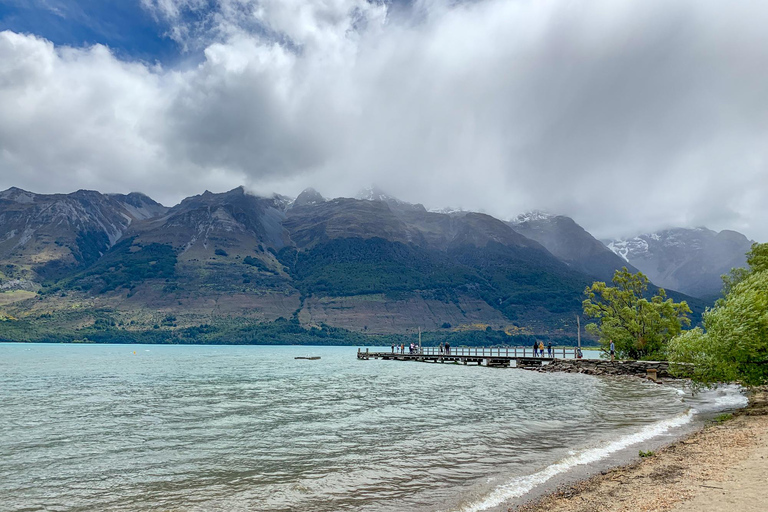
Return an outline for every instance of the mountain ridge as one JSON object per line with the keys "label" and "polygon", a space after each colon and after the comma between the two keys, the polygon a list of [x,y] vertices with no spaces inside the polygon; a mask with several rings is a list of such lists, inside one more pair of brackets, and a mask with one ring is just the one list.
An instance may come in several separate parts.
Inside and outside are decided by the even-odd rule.
{"label": "mountain ridge", "polygon": [[[232,336],[259,339],[276,325],[291,332],[342,332],[392,336],[418,327],[457,336],[463,332],[495,332],[508,336],[546,336],[573,341],[575,314],[580,313],[583,289],[596,277],[499,219],[479,212],[436,213],[380,193],[370,199],[326,198],[310,188],[294,199],[276,194],[262,198],[239,187],[223,193],[206,192],[187,198],[168,208],[139,193],[120,195],[87,191],[55,195],[37,195],[14,188],[0,194],[0,250],[19,241],[13,227],[38,218],[38,212],[56,204],[57,215],[41,217],[21,254],[0,252],[0,289],[6,290],[0,308],[0,317],[28,323],[26,329],[48,329],[42,336],[93,335],[102,328],[114,329],[120,336],[158,336],[178,340],[215,335],[205,325],[214,325],[216,333],[233,332]],[[41,272],[34,261],[56,249],[61,263],[56,272]],[[582,238],[595,240],[571,219],[561,221],[577,230]],[[75,212],[68,223],[60,218],[67,212]],[[93,248],[82,258],[81,247]]]}
{"label": "mountain ridge", "polygon": [[563,215],[554,215],[539,211],[519,215],[515,220],[509,222],[511,227],[523,235],[539,242],[554,255],[572,267],[578,270],[605,282],[610,282],[616,270],[620,270],[625,267],[631,272],[637,272],[636,268],[616,255],[571,218]]}

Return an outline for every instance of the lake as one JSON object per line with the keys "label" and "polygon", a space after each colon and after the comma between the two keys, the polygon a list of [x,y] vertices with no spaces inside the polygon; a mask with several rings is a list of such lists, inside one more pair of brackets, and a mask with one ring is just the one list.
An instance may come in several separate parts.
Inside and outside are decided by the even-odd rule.
{"label": "lake", "polygon": [[[694,410],[720,400],[723,407],[739,403],[743,396],[693,399],[674,388],[626,378],[611,379],[569,374],[546,374],[523,370],[356,359],[356,347],[92,345],[0,344],[0,510],[91,510],[292,511],[476,511],[488,509],[573,466],[601,458],[636,441],[671,432],[692,420]],[[320,361],[294,360],[295,356],[321,356]]]}

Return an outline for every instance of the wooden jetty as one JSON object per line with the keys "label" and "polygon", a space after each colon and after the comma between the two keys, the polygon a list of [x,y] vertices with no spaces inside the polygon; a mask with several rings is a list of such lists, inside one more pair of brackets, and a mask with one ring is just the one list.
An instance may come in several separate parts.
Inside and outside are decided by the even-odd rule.
{"label": "wooden jetty", "polygon": [[424,347],[410,353],[406,347],[405,353],[399,352],[397,348],[393,351],[372,352],[368,349],[363,350],[358,347],[357,358],[361,360],[378,359],[387,360],[414,361],[436,363],[457,363],[482,365],[492,367],[508,367],[513,366],[520,367],[533,367],[554,361],[559,357],[571,359],[576,359],[576,349],[553,349],[553,356],[535,356],[532,348],[520,347],[506,347],[502,348],[492,347],[451,347],[449,352],[443,352],[437,347]]}

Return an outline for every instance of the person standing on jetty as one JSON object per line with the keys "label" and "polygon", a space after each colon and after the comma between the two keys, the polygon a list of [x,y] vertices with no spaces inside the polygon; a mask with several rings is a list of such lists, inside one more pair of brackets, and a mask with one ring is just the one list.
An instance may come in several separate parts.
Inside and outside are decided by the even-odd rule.
{"label": "person standing on jetty", "polygon": [[448,355],[450,355],[450,345],[447,341],[445,344],[445,353]]}
{"label": "person standing on jetty", "polygon": [[548,357],[552,358],[552,347],[551,342],[548,342],[547,349]]}
{"label": "person standing on jetty", "polygon": [[534,341],[533,344],[533,357],[537,357],[538,355],[538,345],[536,341]]}
{"label": "person standing on jetty", "polygon": [[396,344],[392,343],[391,347],[391,351],[394,355],[395,349],[395,345]]}
{"label": "person standing on jetty", "polygon": [[438,347],[439,353],[440,354],[442,355],[444,352],[444,346],[442,342],[441,342]]}
{"label": "person standing on jetty", "polygon": [[614,361],[615,353],[615,346],[613,340],[611,340],[610,343],[610,351],[611,361]]}

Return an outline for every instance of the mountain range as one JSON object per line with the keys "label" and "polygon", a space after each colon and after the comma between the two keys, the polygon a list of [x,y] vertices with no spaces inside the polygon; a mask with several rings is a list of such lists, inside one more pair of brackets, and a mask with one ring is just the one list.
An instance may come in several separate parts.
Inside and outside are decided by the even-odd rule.
{"label": "mountain range", "polygon": [[746,266],[745,254],[750,248],[753,242],[741,233],[729,230],[717,232],[702,227],[693,229],[675,228],[629,238],[610,240],[604,242],[616,254],[648,276],[658,286],[676,290],[709,301],[719,297],[722,287],[721,275],[728,273],[733,268]]}
{"label": "mountain range", "polygon": [[[632,270],[673,262],[676,268],[650,277],[659,286],[667,277],[682,286],[695,278],[704,283],[725,264],[740,266],[747,248],[736,233],[721,236],[735,243],[707,245],[700,241],[688,253],[676,245],[674,256],[664,257],[662,249],[654,249],[653,257],[638,256],[619,241],[602,244],[570,218],[534,212],[506,222],[482,213],[459,211],[436,212],[396,199],[373,187],[352,198],[327,199],[310,188],[294,199],[279,195],[259,198],[240,187],[225,193],[204,192],[169,209],[142,194],[103,194],[92,191],[46,195],[11,188],[0,195],[0,340],[116,339],[179,342],[290,342],[294,340],[360,340],[360,336],[390,336],[413,332],[419,328],[464,342],[519,341],[535,336],[570,342],[575,338],[575,315],[580,312],[584,289],[594,280],[609,280],[615,270],[625,266]],[[707,301],[670,291],[677,300],[686,299],[699,315]],[[718,264],[700,267],[703,272],[696,276],[694,261],[705,261],[714,246]],[[703,287],[701,297],[709,298],[710,288]]]}

